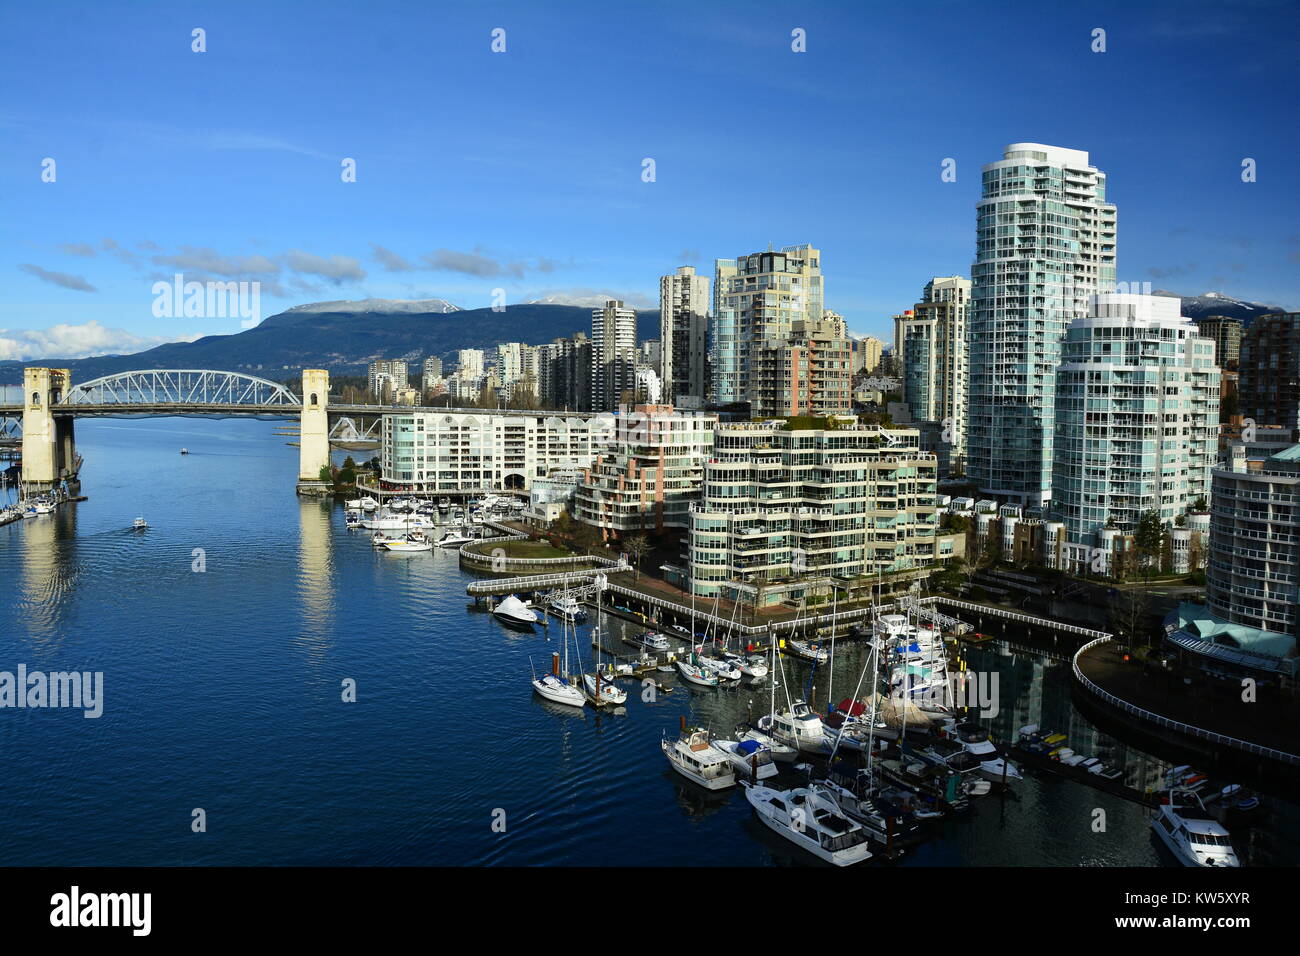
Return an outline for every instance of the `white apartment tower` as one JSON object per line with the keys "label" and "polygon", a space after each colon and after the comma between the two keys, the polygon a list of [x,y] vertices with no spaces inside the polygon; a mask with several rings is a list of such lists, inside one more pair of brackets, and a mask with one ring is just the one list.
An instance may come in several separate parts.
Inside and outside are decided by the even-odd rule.
{"label": "white apartment tower", "polygon": [[637,365],[636,310],[624,307],[623,301],[608,300],[603,308],[593,310],[592,317],[591,374],[591,410],[597,412],[610,412],[617,408],[625,392],[636,389],[635,369]]}
{"label": "white apartment tower", "polygon": [[977,205],[977,256],[972,268],[972,298],[969,331],[969,415],[967,429],[968,474],[986,495],[1038,507],[1052,500],[1055,382],[1061,342],[1069,323],[1087,313],[1089,295],[1115,288],[1116,209],[1106,201],[1106,178],[1082,151],[1032,143],[1008,145],[1002,160],[983,166],[982,198]]}
{"label": "white apartment tower", "polygon": [[1055,405],[1053,512],[1064,524],[1071,543],[1096,545],[1108,524],[1124,533],[1135,532],[1143,511],[1158,511],[1163,526],[1170,527],[1200,499],[1208,500],[1217,446],[1220,377],[1213,339],[1201,337],[1195,323],[1181,316],[1179,299],[1160,296],[1108,293],[1092,297],[1088,315],[1071,323],[1062,342]]}
{"label": "white apartment tower", "polygon": [[707,396],[708,380],[707,359],[707,337],[709,317],[709,277],[696,275],[693,267],[681,266],[674,274],[660,277],[660,361],[659,374],[665,402],[676,403],[681,396],[698,397],[702,402]]}
{"label": "white apartment tower", "polygon": [[967,413],[968,361],[967,330],[972,281],[958,276],[932,278],[925,286],[921,302],[904,315],[895,317],[895,350],[903,382],[903,399],[914,422],[933,422],[946,445],[948,461],[964,458]]}

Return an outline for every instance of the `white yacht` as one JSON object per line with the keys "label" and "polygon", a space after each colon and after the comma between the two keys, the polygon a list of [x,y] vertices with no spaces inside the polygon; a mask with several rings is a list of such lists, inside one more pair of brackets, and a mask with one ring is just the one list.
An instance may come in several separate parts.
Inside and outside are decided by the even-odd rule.
{"label": "white yacht", "polygon": [[674,769],[695,783],[710,790],[724,789],[734,785],[736,781],[735,771],[728,755],[709,742],[707,731],[700,728],[683,728],[677,740],[671,742],[666,738],[661,739],[661,748]]}
{"label": "white yacht", "polygon": [[652,651],[668,651],[671,646],[668,639],[655,631],[646,631],[638,635],[624,637],[625,642]]}
{"label": "white yacht", "polygon": [[362,521],[362,526],[368,530],[399,530],[422,529],[434,527],[434,522],[423,516],[416,514],[402,514],[382,513],[376,516],[367,518]]}
{"label": "white yacht", "polygon": [[737,775],[742,779],[752,780],[756,767],[758,780],[766,779],[777,774],[778,770],[770,747],[756,740],[750,739],[737,740],[722,738],[714,738],[711,742],[715,748],[719,749],[725,753],[735,768]]}
{"label": "white yacht", "polygon": [[709,657],[699,654],[697,650],[694,660],[698,667],[717,676],[719,680],[732,681],[738,681],[743,676],[741,670],[733,664],[720,658]]}
{"label": "white yacht", "polygon": [[1151,828],[1183,865],[1197,867],[1238,867],[1239,863],[1228,832],[1205,808],[1198,794],[1190,790],[1176,788],[1163,794],[1161,804],[1151,816]]}
{"label": "white yacht", "polygon": [[533,625],[539,621],[539,615],[524,602],[514,595],[508,595],[496,604],[491,613],[499,620],[508,625],[531,630]]}
{"label": "white yacht", "polygon": [[792,763],[797,759],[799,752],[797,748],[785,743],[780,742],[764,732],[755,728],[743,726],[737,729],[737,735],[739,742],[751,741],[767,748],[775,761],[782,763]]}
{"label": "white yacht", "polygon": [[583,686],[588,696],[594,701],[611,705],[620,705],[625,703],[627,699],[627,692],[601,674],[599,681],[599,687],[596,674],[584,674],[583,679]]}
{"label": "white yacht", "polygon": [[753,655],[747,657],[737,653],[728,651],[722,654],[722,659],[740,671],[741,674],[754,680],[758,680],[768,675],[769,669],[761,656]]}
{"label": "white yacht", "polygon": [[1009,762],[996,745],[991,741],[989,733],[976,724],[967,723],[958,725],[956,729],[956,736],[963,749],[980,761],[980,774],[992,782],[1011,781],[1018,781],[1022,779],[1022,775],[1015,765]]}
{"label": "white yacht", "polygon": [[829,659],[829,651],[816,642],[797,639],[787,639],[786,643],[787,651],[797,657],[819,664],[825,664]]}
{"label": "white yacht", "polygon": [[462,531],[454,530],[447,530],[437,542],[438,547],[458,547],[471,542],[475,539]]}
{"label": "white yacht", "polygon": [[567,593],[560,593],[548,598],[547,607],[550,612],[563,620],[573,623],[581,623],[587,620],[588,615],[576,598]]}
{"label": "white yacht", "polygon": [[818,753],[825,753],[826,730],[819,716],[805,701],[796,700],[790,708],[780,713],[763,716],[758,721],[758,729],[769,734],[777,740],[803,751]]}
{"label": "white yacht", "polygon": [[142,517],[136,517],[133,522],[133,530],[139,531],[148,529],[149,526],[146,520]]}
{"label": "white yacht", "polygon": [[395,540],[386,541],[384,545],[387,550],[394,552],[404,553],[427,552],[432,551],[433,544],[422,532],[416,531]]}
{"label": "white yacht", "polygon": [[556,673],[558,669],[558,655],[554,655],[553,671],[534,678],[532,684],[537,694],[545,699],[559,704],[581,708],[586,706],[587,700],[582,690],[568,682]]}
{"label": "white yacht", "polygon": [[674,664],[681,677],[688,682],[698,686],[714,688],[719,685],[719,677],[695,664],[682,660],[676,660]]}
{"label": "white yacht", "polygon": [[768,787],[744,783],[746,797],[762,822],[775,832],[823,860],[840,867],[867,861],[872,855],[868,847],[869,835],[862,826],[845,815],[834,802],[815,787],[779,791]]}

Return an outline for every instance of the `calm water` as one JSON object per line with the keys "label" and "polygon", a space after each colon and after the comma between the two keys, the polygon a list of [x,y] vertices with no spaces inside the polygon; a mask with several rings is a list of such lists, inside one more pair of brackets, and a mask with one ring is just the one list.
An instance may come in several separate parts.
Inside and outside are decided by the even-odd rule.
{"label": "calm water", "polygon": [[[577,713],[539,701],[529,687],[530,657],[542,667],[559,635],[521,635],[472,610],[454,552],[408,555],[376,554],[366,534],[346,531],[340,506],[295,497],[297,450],[273,434],[276,422],[155,419],[78,422],[85,502],[0,529],[0,669],[104,671],[104,715],[93,721],[72,710],[0,710],[0,859],[11,864],[467,864],[783,865],[808,862],[754,821],[740,792],[707,797],[669,771],[658,745],[662,733],[675,733],[680,716],[724,730],[767,701],[767,690],[675,691],[649,704],[630,693],[625,715]],[[1140,807],[1060,779],[1030,777],[1013,800],[985,799],[902,865],[1162,865]],[[1029,721],[1069,732],[1075,747],[1125,764],[1131,782],[1154,779],[1159,763],[1099,735],[1072,710],[1065,663],[1006,646],[969,652],[970,667],[998,669],[1004,711],[992,722],[1001,737]],[[833,696],[846,697],[858,679],[860,649],[839,645]],[[1295,841],[1271,838],[1259,854],[1295,862]],[[193,808],[207,813],[207,833],[190,832]],[[342,703],[341,681],[356,680],[358,702]],[[825,703],[825,670],[813,679],[815,704]],[[795,664],[789,683],[806,688],[807,667]],[[1106,811],[1106,832],[1091,830],[1096,807]],[[137,514],[151,522],[144,535],[128,530]],[[506,833],[491,829],[497,809],[505,811]],[[203,549],[206,571],[193,572],[194,549]]]}

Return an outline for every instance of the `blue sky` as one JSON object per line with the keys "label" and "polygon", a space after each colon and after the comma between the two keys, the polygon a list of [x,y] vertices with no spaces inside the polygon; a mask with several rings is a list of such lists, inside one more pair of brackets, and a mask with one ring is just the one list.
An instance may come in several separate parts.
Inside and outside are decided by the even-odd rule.
{"label": "blue sky", "polygon": [[[5,6],[0,33],[0,358],[33,358],[135,350],[165,340],[239,331],[237,319],[154,318],[152,283],[162,276],[261,280],[263,315],[323,299],[443,297],[465,308],[487,306],[499,286],[510,303],[548,295],[574,300],[609,292],[654,308],[658,276],[685,262],[710,272],[713,259],[806,241],[822,248],[828,306],[846,315],[853,330],[890,339],[890,316],[913,303],[930,275],[970,273],[980,169],[1011,142],[1031,141],[1089,150],[1119,208],[1118,278],[1191,294],[1210,290],[1300,309],[1300,207],[1296,6],[1279,3],[1072,4],[676,2],[432,3],[49,3]],[[1241,182],[1242,158],[1257,160],[1258,181]],[[807,30],[807,53],[791,52],[793,28]],[[506,29],[506,53],[491,53],[491,30]],[[357,160],[357,182],[340,181],[343,158]],[[191,52],[194,27],[206,30],[207,53]],[[956,159],[957,182],[940,181],[941,162]],[[41,182],[43,158],[56,160],[57,181]],[[1096,27],[1106,29],[1106,53],[1090,51]],[[655,159],[656,182],[642,182],[643,158]]]}

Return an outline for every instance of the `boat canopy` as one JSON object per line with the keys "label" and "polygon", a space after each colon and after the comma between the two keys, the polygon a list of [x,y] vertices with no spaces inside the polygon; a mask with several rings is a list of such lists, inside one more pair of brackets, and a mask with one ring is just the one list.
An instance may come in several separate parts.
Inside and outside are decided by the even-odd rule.
{"label": "boat canopy", "polygon": [[740,740],[736,748],[739,753],[747,756],[752,754],[759,750],[762,745],[757,741],[750,739]]}

